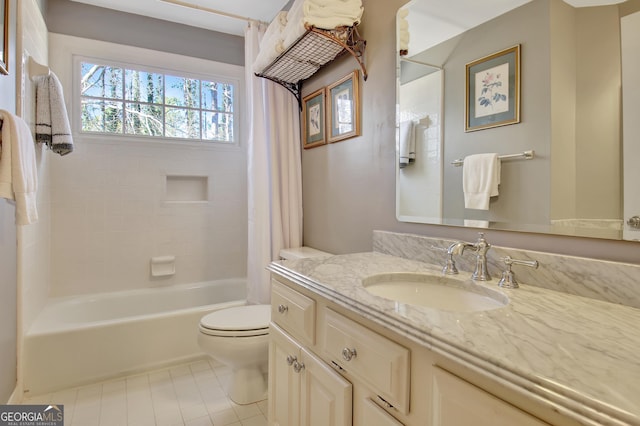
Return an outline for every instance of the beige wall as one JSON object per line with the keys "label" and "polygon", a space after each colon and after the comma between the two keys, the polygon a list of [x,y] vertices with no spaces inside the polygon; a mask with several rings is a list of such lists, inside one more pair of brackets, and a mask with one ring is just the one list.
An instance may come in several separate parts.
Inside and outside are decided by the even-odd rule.
{"label": "beige wall", "polygon": [[[360,34],[367,40],[366,61],[369,72],[368,81],[362,83],[362,136],[334,144],[303,151],[304,244],[335,253],[369,251],[372,247],[372,230],[377,229],[413,233],[430,236],[474,240],[477,230],[443,226],[400,223],[395,217],[395,10],[405,2],[401,0],[364,0],[365,12]],[[498,245],[590,257],[640,263],[640,243],[499,231],[487,231],[487,238],[492,243]],[[344,76],[356,66],[354,60],[343,58],[330,65],[304,84],[303,93],[307,94]]]}

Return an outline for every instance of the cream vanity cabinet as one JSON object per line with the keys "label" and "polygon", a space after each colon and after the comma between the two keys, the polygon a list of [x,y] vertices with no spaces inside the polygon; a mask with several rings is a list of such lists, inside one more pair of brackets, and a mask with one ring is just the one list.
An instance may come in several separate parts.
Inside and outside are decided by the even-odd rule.
{"label": "cream vanity cabinet", "polygon": [[[415,343],[274,273],[272,281],[272,308],[269,361],[269,424],[273,426],[342,425],[369,426],[466,426],[509,426],[574,425],[559,420],[547,423],[459,377],[457,365]],[[516,402],[532,408],[522,398]]]}

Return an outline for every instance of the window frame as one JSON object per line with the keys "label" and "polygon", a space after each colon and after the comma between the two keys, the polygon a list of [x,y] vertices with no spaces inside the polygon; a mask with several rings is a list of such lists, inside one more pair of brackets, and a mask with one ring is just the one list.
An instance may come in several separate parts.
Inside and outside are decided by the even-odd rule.
{"label": "window frame", "polygon": [[[73,54],[73,71],[72,75],[73,93],[73,99],[74,133],[82,138],[87,138],[91,140],[102,139],[103,143],[106,136],[112,141],[129,139],[144,142],[205,147],[239,147],[241,138],[240,125],[242,118],[243,109],[239,102],[242,89],[241,80],[232,76],[219,73],[200,73],[185,69],[169,68],[141,62],[136,63],[103,57]],[[163,136],[133,134],[125,133],[125,123],[123,119],[123,131],[119,133],[84,131],[82,127],[82,103],[83,99],[80,82],[82,75],[81,66],[83,62],[105,66],[121,68],[123,72],[123,79],[127,69],[143,72],[163,74],[163,104],[149,104],[163,108]],[[195,79],[199,81],[201,86],[203,81],[229,84],[233,85],[233,108],[231,114],[233,121],[233,140],[229,142],[202,138],[202,123],[200,129],[201,134],[199,139],[166,136],[165,108],[177,108],[174,106],[166,104],[165,81],[166,76]],[[126,88],[123,83],[121,97],[112,101],[121,102],[125,105],[132,102],[126,99]],[[183,107],[176,107],[182,109],[197,110],[202,115],[213,110],[202,109],[200,104],[199,108]],[[89,99],[99,99],[101,98],[87,97]]]}

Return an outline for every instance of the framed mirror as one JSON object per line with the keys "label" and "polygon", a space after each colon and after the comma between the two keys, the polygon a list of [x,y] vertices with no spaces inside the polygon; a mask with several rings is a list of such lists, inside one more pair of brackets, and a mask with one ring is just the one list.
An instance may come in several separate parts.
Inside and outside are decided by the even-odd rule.
{"label": "framed mirror", "polygon": [[[640,192],[634,186],[640,179],[640,127],[640,80],[633,76],[640,75],[640,0],[615,1],[553,0],[486,0],[413,0],[399,10],[397,16],[397,117],[396,216],[401,221],[615,239],[640,240],[640,227],[635,227],[634,216],[640,216]],[[491,89],[517,82],[503,73],[518,75],[519,118],[497,126],[486,125],[469,130],[465,115],[469,103],[478,101]],[[465,203],[467,189],[481,181],[471,165],[485,154],[500,155],[497,190],[486,209]],[[519,71],[509,70],[507,57],[496,53],[505,52],[519,45]],[[497,90],[491,96],[507,105],[505,111],[515,105],[506,92]],[[474,68],[475,92],[470,94],[468,83],[470,65],[483,64]],[[484,60],[496,57],[495,63]]]}

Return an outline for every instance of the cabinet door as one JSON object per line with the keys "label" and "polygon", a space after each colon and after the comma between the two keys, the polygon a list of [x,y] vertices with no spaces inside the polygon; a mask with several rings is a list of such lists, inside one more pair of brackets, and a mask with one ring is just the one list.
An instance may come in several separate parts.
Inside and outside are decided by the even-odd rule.
{"label": "cabinet door", "polygon": [[288,361],[294,356],[297,360],[300,356],[300,346],[276,326],[272,324],[270,330],[269,357],[269,425],[276,426],[297,426],[299,417],[300,375],[296,373]]}
{"label": "cabinet door", "polygon": [[353,396],[352,384],[345,379],[309,352],[302,348],[302,359],[305,366],[301,372],[301,399],[300,403],[301,419],[300,426],[352,426],[352,404]]}
{"label": "cabinet door", "polygon": [[404,426],[400,422],[393,417],[371,400],[367,398],[363,401],[362,408],[362,412],[360,422],[363,426]]}
{"label": "cabinet door", "polygon": [[442,369],[434,368],[433,384],[433,426],[543,426],[548,424],[526,413],[479,388]]}

